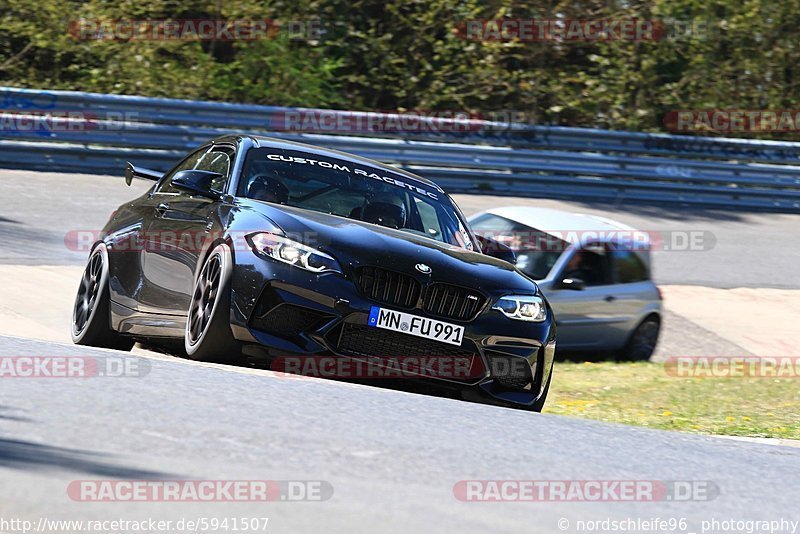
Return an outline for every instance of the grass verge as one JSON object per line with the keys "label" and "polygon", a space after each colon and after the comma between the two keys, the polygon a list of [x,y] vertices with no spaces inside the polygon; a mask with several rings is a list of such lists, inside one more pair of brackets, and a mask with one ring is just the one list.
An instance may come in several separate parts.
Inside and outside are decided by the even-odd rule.
{"label": "grass verge", "polygon": [[554,370],[552,386],[544,413],[556,414],[663,429],[705,434],[800,439],[800,381],[796,378],[687,378],[672,376],[666,372],[663,363],[575,363],[558,361]]}

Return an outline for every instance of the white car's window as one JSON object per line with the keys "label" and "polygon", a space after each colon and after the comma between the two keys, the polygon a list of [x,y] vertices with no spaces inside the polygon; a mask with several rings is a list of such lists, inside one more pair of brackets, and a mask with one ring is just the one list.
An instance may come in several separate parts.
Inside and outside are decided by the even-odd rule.
{"label": "white car's window", "polygon": [[609,255],[605,246],[601,245],[586,245],[583,248],[576,250],[563,270],[562,278],[569,278],[582,280],[586,286],[595,286],[608,285],[613,283],[611,273]]}
{"label": "white car's window", "polygon": [[636,252],[629,250],[612,250],[611,255],[614,274],[614,278],[617,283],[634,283],[649,280],[650,277],[647,266],[640,256]]}
{"label": "white car's window", "polygon": [[480,236],[492,239],[510,247],[515,253],[517,257],[517,266],[523,273],[536,280],[545,279],[563,252],[569,247],[568,243],[544,232],[538,230],[492,214],[483,214],[471,221],[471,226],[474,232]]}

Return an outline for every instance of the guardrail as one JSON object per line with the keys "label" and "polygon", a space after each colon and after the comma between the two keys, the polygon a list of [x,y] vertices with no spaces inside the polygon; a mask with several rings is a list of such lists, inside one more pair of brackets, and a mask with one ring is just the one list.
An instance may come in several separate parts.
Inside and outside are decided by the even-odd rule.
{"label": "guardrail", "polygon": [[[0,167],[73,172],[120,174],[127,159],[146,167],[167,170],[188,150],[220,134],[235,132],[262,134],[339,149],[399,166],[435,180],[449,192],[602,200],[610,203],[628,200],[800,212],[800,143],[636,133],[577,128],[534,126],[473,121],[462,123],[422,119],[419,131],[317,132],[287,131],[284,119],[291,112],[331,114],[353,118],[363,114],[346,111],[315,110],[58,91],[41,91],[0,87]],[[42,126],[18,128],[21,124]]]}

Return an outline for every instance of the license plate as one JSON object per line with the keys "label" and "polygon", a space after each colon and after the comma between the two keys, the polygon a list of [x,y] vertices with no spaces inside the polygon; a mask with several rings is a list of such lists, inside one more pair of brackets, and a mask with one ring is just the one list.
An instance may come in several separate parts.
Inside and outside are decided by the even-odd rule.
{"label": "license plate", "polygon": [[440,321],[405,313],[373,306],[370,312],[368,323],[369,326],[390,330],[446,343],[457,346],[461,346],[464,331],[464,327]]}

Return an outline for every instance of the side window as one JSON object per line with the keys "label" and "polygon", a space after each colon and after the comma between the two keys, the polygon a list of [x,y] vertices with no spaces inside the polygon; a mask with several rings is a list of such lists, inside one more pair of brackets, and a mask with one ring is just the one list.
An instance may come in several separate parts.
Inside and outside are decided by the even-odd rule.
{"label": "side window", "polygon": [[505,218],[490,214],[484,214],[472,221],[470,225],[474,233],[483,237],[495,240],[510,247],[515,250],[519,250],[521,244],[519,239],[525,227]]}
{"label": "side window", "polygon": [[611,253],[615,282],[623,284],[644,281],[649,279],[649,273],[646,265],[640,256],[635,252],[628,250],[613,250]]}
{"label": "side window", "polygon": [[414,201],[423,227],[422,231],[427,235],[431,237],[435,237],[441,235],[442,231],[437,212],[434,206],[423,201],[415,197]]}
{"label": "side window", "polygon": [[489,214],[485,214],[480,216],[470,223],[474,232],[485,237],[496,239],[498,235],[508,234],[514,228],[514,223],[507,219]]}
{"label": "side window", "polygon": [[172,177],[179,171],[193,169],[196,164],[205,153],[206,153],[207,149],[201,149],[190,155],[180,164],[167,175],[162,180],[154,193],[167,194],[179,194],[182,192],[178,189],[173,187],[171,184]]}
{"label": "side window", "polygon": [[220,173],[222,176],[217,180],[212,183],[211,189],[219,192],[223,191],[227,180],[231,165],[233,153],[233,150],[217,147],[200,149],[189,156],[166,176],[157,188],[156,193],[169,194],[181,194],[181,190],[172,186],[171,181],[175,174],[180,171],[197,169]]}
{"label": "side window", "polygon": [[221,174],[220,178],[212,182],[211,189],[218,192],[223,192],[229,174],[233,152],[230,150],[217,147],[211,149],[200,157],[194,168],[198,170],[204,170],[214,172]]}
{"label": "side window", "polygon": [[608,253],[606,247],[599,245],[587,245],[576,251],[569,261],[562,274],[562,278],[575,278],[583,280],[586,286],[594,286],[607,285],[612,283]]}

